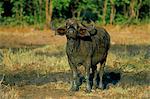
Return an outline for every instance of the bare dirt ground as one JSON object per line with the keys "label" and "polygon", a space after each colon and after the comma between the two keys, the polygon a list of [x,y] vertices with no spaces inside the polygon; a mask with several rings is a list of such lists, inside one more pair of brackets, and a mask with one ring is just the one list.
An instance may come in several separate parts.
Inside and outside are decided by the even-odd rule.
{"label": "bare dirt ground", "polygon": [[32,28],[10,28],[6,29],[0,28],[0,42],[1,40],[0,45],[2,47],[16,47],[31,46],[40,46],[44,45],[51,44],[61,45],[65,43],[65,41],[64,37],[55,36],[55,32],[50,30],[41,30],[43,31],[36,30]]}
{"label": "bare dirt ground", "polygon": [[[121,87],[114,89],[110,87],[111,90],[97,90],[90,93],[89,94],[85,93],[85,85],[82,86],[79,92],[72,92],[68,91],[70,87],[69,80],[70,82],[70,71],[65,71],[61,72],[56,72],[44,75],[39,76],[39,78],[35,77],[33,72],[31,79],[24,79],[18,80],[19,82],[16,80],[17,81],[6,83],[10,85],[7,86],[13,86],[9,89],[11,90],[13,89],[15,93],[14,99],[21,99],[19,98],[28,99],[73,99],[79,98],[84,99],[86,98],[91,99],[99,99],[104,97],[107,98],[113,98],[112,96],[120,97],[124,97],[125,96],[121,95],[125,93],[123,89],[118,89]],[[17,27],[11,28],[13,27],[0,27],[0,47],[1,49],[10,48],[22,48],[27,47],[36,48],[41,47],[47,45],[51,46],[55,45],[57,47],[64,45],[65,45],[66,41],[66,37],[55,36],[55,32],[50,30],[44,29],[46,30],[39,30],[28,27],[19,28]],[[121,46],[127,45],[133,47],[138,48],[138,46],[143,46],[143,48],[149,48],[150,42],[150,25],[145,25],[147,26],[133,26],[129,27],[111,26],[105,26],[106,30],[110,33],[111,37],[111,43],[113,47],[114,48],[119,45],[121,50]],[[136,94],[136,93],[140,93],[139,96],[141,99],[143,94],[139,90],[140,88],[142,92],[147,92],[148,95],[150,91],[150,86],[144,85],[146,86],[140,87],[140,85],[138,91],[137,92],[135,88],[131,89],[128,89],[134,92],[127,95],[127,98],[134,98]],[[10,75],[11,80],[13,78],[15,79],[21,75],[20,73],[17,73],[11,78],[12,75]],[[144,73],[143,76],[148,74],[149,73]],[[25,75],[29,76],[29,74],[25,73]],[[119,91],[123,91],[123,92],[119,94]],[[149,82],[148,78],[145,78],[147,82],[147,79]],[[117,62],[113,64],[119,64]],[[148,98],[149,96],[145,97],[143,98]]]}
{"label": "bare dirt ground", "polygon": [[[66,40],[65,37],[55,36],[55,32],[47,29],[43,30],[34,29],[29,27],[24,27],[20,28],[16,27],[12,28],[13,27],[0,27],[0,47],[12,47],[29,46],[43,45],[50,44],[61,45],[65,44]],[[145,25],[143,26],[132,26],[128,27],[114,26],[105,26],[105,28],[109,33],[111,36],[111,43],[114,44],[149,44],[150,38],[149,32],[150,34],[150,25]]]}

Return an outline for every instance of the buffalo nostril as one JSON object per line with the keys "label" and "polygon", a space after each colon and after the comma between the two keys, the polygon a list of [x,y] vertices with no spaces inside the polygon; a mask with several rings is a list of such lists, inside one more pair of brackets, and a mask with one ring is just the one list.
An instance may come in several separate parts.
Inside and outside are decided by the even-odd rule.
{"label": "buffalo nostril", "polygon": [[69,30],[68,33],[73,34],[75,32],[73,30]]}
{"label": "buffalo nostril", "polygon": [[73,33],[73,31],[70,31],[70,33]]}

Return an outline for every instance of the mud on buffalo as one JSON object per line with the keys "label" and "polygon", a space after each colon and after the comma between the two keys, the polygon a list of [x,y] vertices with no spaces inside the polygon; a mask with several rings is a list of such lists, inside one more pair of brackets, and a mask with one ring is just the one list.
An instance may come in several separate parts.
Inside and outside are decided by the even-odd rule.
{"label": "mud on buffalo", "polygon": [[[84,66],[85,70],[86,88],[86,90],[87,92],[91,92],[92,86],[91,87],[90,74],[90,72],[93,78],[93,87],[103,89],[103,84],[102,80],[104,71],[104,67],[105,65],[108,52],[108,51],[110,47],[110,37],[106,30],[103,28],[97,27],[93,25],[86,25],[81,23],[83,22],[80,22],[74,19],[67,19],[66,22],[65,26],[57,28],[56,30],[56,34],[61,35],[65,35],[67,39],[66,50],[67,55],[68,59],[68,63],[69,63],[72,74],[71,89],[69,90],[73,91],[77,91],[79,90],[80,80],[78,69],[79,66]],[[97,74],[99,74],[99,82],[97,82]]]}

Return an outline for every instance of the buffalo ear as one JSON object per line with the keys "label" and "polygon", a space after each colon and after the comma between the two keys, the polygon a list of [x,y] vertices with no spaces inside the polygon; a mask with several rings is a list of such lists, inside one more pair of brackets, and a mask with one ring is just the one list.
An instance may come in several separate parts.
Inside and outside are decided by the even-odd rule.
{"label": "buffalo ear", "polygon": [[90,34],[86,28],[80,28],[79,31],[79,36],[81,37],[85,37],[90,36]]}
{"label": "buffalo ear", "polygon": [[94,28],[90,30],[89,31],[91,36],[96,35],[97,34],[97,30]]}
{"label": "buffalo ear", "polygon": [[66,33],[66,28],[65,27],[61,27],[57,29],[56,30],[55,35],[65,35]]}
{"label": "buffalo ear", "polygon": [[97,31],[94,25],[89,25],[91,26],[86,26],[87,29],[91,36],[98,34],[97,33]]}

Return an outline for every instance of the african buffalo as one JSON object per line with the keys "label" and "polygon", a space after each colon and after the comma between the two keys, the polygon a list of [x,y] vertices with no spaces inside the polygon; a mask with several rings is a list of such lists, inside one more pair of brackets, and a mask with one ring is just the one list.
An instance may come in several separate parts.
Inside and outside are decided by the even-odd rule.
{"label": "african buffalo", "polygon": [[[71,89],[72,91],[76,91],[79,90],[79,83],[78,66],[79,66],[83,65],[85,68],[85,76],[87,84],[86,87],[87,92],[90,92],[92,88],[91,85],[89,78],[90,80],[90,71],[92,71],[92,75],[94,76],[93,81],[93,86],[96,88],[103,88],[102,80],[104,69],[105,64],[108,52],[110,45],[110,37],[106,30],[103,28],[98,28],[93,25],[94,26],[87,26],[80,24],[77,20],[73,19],[69,19],[66,21],[66,25],[63,27],[61,27],[56,30],[56,34],[62,35],[66,35],[67,40],[66,51],[68,59],[68,62],[70,66],[72,73],[72,85]],[[97,67],[99,67],[99,78],[100,80],[98,85],[96,80],[97,78]]]}

